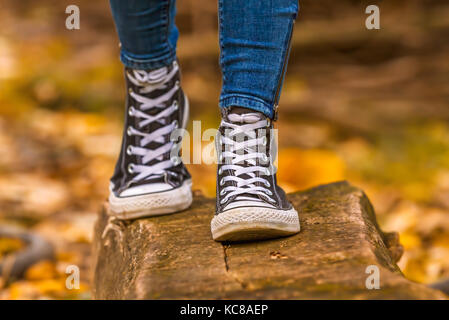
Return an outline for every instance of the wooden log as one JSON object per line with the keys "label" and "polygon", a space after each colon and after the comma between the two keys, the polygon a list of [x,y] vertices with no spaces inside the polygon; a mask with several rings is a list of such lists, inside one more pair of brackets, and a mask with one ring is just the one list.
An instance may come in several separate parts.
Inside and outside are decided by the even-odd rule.
{"label": "wooden log", "polygon": [[[302,229],[298,235],[286,238],[257,242],[221,244],[213,241],[210,234],[210,221],[214,213],[214,200],[195,194],[192,208],[176,214],[124,222],[115,220],[109,216],[107,203],[100,213],[95,229],[94,250],[94,297],[98,299],[334,299],[447,299],[443,292],[406,280],[396,264],[403,252],[396,233],[383,233],[378,226],[372,206],[363,192],[344,181],[288,195],[290,199],[299,212]],[[372,277],[379,270],[379,289],[369,289]]]}

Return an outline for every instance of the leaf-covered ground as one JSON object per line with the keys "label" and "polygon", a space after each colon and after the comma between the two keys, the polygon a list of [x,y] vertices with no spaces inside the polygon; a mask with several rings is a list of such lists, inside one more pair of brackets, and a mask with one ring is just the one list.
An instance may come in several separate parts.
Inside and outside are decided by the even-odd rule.
{"label": "leaf-covered ground", "polygon": [[[280,105],[279,136],[279,182],[289,192],[345,178],[365,189],[374,204],[381,226],[387,231],[399,231],[405,251],[399,265],[409,279],[426,283],[449,277],[449,58],[449,5],[444,1],[399,1],[381,4],[381,31],[367,31],[364,26],[364,4],[342,0],[337,7],[329,0],[318,1],[304,0],[295,31],[289,68]],[[108,183],[121,140],[124,90],[122,68],[118,60],[118,45],[107,2],[78,1],[81,11],[81,28],[78,32],[65,30],[65,8],[70,2],[51,0],[41,2],[5,0],[0,16],[0,225],[16,225],[46,237],[56,246],[56,260],[39,263],[28,270],[23,279],[6,284],[1,280],[0,299],[89,299],[90,257],[93,226],[99,206],[108,195]],[[199,7],[191,1],[180,2],[178,21],[182,34],[178,50],[183,72],[183,85],[191,101],[191,120],[201,120],[202,132],[219,124],[217,104],[220,86],[214,4]],[[211,197],[215,191],[215,165],[189,165],[195,187]],[[81,286],[79,290],[68,290],[65,285],[68,265],[80,266]],[[0,238],[0,259],[23,249],[23,243],[13,239]]]}

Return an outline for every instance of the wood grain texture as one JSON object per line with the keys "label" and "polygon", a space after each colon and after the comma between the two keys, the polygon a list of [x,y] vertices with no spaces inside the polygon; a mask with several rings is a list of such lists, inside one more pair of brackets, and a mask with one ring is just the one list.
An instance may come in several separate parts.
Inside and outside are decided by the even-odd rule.
{"label": "wood grain texture", "polygon": [[[396,233],[383,233],[377,224],[374,211],[368,199],[362,191],[345,182],[339,182],[288,195],[290,199],[299,212],[302,231],[297,235],[282,239],[234,244],[213,242],[210,233],[210,221],[214,213],[214,200],[196,194],[192,208],[181,213],[126,222],[119,222],[109,217],[107,203],[100,213],[95,229],[94,252],[94,297],[98,299],[421,299],[447,299],[443,293],[405,279],[396,264],[403,252]],[[378,266],[380,273],[380,290],[367,290],[365,283],[367,277],[366,268],[371,265]]]}

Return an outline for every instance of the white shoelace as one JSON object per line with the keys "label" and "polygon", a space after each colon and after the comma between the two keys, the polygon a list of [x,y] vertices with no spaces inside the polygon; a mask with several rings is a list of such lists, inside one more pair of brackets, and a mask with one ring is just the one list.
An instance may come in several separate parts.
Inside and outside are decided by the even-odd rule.
{"label": "white shoelace", "polygon": [[[178,65],[174,61],[172,70],[169,73],[167,67],[162,68],[149,72],[142,70],[135,70],[127,73],[127,77],[132,83],[141,88],[138,92],[130,92],[131,97],[141,105],[138,107],[131,105],[128,112],[130,117],[135,117],[141,120],[138,124],[138,129],[151,124],[157,122],[164,126],[150,133],[144,133],[131,126],[128,127],[127,132],[129,136],[136,135],[142,137],[138,146],[129,145],[126,151],[128,155],[137,155],[142,157],[142,164],[129,164],[128,168],[128,172],[132,174],[137,174],[130,182],[135,182],[155,177],[162,176],[166,174],[165,170],[178,164],[179,159],[171,159],[158,162],[153,165],[146,165],[155,159],[162,160],[164,154],[179,146],[174,141],[165,141],[164,135],[170,134],[173,130],[178,128],[177,120],[167,125],[165,118],[178,110],[178,102],[176,101],[167,108],[165,103],[170,100],[180,87],[179,81],[168,91],[162,95],[152,99],[142,95],[158,90],[167,88],[169,82],[176,74],[178,70]],[[142,111],[148,111],[155,108],[164,109],[153,116]],[[157,142],[162,145],[155,149],[148,148],[147,145],[152,142]]]}
{"label": "white shoelace", "polygon": [[[220,162],[224,163],[219,170],[220,176],[224,170],[230,170],[232,174],[223,177],[219,180],[222,187],[226,182],[231,181],[236,182],[236,186],[232,185],[226,186],[221,190],[220,195],[224,196],[220,202],[222,204],[226,202],[230,197],[237,196],[234,200],[241,200],[262,201],[259,199],[250,197],[246,197],[241,194],[246,194],[259,195],[271,202],[277,202],[271,196],[273,195],[270,189],[270,182],[266,179],[261,177],[260,175],[270,176],[270,168],[257,165],[257,159],[261,159],[263,163],[269,163],[269,159],[264,152],[259,152],[264,150],[259,150],[259,146],[267,146],[267,140],[266,136],[257,137],[257,130],[262,129],[267,130],[268,120],[266,119],[261,120],[260,114],[256,113],[249,113],[245,114],[229,114],[228,119],[233,123],[222,120],[221,126],[224,126],[226,134],[220,138],[221,144],[225,145],[225,151],[221,153]],[[239,135],[239,142],[232,138]],[[244,166],[245,160],[249,166]],[[262,185],[255,185],[258,181]],[[240,139],[244,136],[248,140],[242,139]],[[259,172],[259,177],[255,174]],[[241,176],[246,175],[246,177]]]}

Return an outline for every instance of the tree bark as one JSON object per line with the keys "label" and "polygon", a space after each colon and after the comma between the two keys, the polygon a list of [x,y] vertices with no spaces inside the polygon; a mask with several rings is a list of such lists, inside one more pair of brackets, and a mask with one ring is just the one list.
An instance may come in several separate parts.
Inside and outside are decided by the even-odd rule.
{"label": "tree bark", "polygon": [[[196,194],[192,207],[180,213],[125,222],[115,220],[108,215],[107,203],[100,213],[95,229],[94,297],[98,299],[447,299],[442,292],[405,279],[396,263],[401,258],[402,250],[397,233],[383,233],[378,226],[373,208],[363,191],[345,182],[339,182],[288,195],[299,213],[302,231],[295,236],[273,240],[243,243],[219,243],[212,241],[210,233],[210,221],[214,213],[215,201]],[[375,289],[377,270],[379,289]]]}

